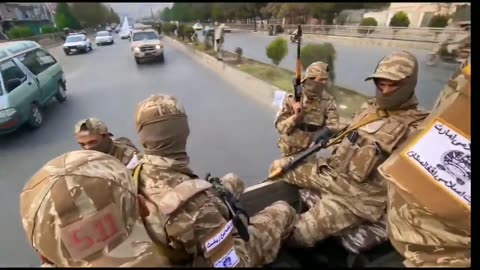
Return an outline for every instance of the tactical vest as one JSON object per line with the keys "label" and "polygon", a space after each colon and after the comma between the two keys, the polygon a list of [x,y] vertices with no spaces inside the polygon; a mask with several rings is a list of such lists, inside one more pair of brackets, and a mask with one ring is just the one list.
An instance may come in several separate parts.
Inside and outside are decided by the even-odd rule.
{"label": "tactical vest", "polygon": [[[304,101],[304,105],[303,109],[304,117],[301,123],[299,123],[293,131],[288,134],[281,135],[279,139],[278,145],[281,151],[284,156],[290,156],[307,148],[311,145],[317,132],[325,125],[325,115],[329,100],[330,99],[325,98],[317,99],[311,101]],[[286,98],[294,98],[290,96]]]}
{"label": "tactical vest", "polygon": [[114,145],[114,149],[112,155],[116,157],[118,159],[126,166],[130,161],[134,155],[135,153],[139,153],[139,151],[128,138],[122,137],[118,138],[115,138],[113,141]]}
{"label": "tactical vest", "polygon": [[[327,160],[328,166],[341,175],[353,179],[358,182],[363,182],[367,180],[372,172],[392,153],[395,148],[408,132],[410,124],[424,118],[429,114],[416,111],[410,113],[403,111],[386,111],[375,121],[371,121],[358,127],[357,129],[351,130],[346,138],[342,138],[338,146]],[[373,113],[366,110],[358,115],[354,118],[351,125],[359,123]]]}
{"label": "tactical vest", "polygon": [[[173,263],[177,265],[192,261],[192,256],[183,251],[172,248],[168,243],[168,238],[165,227],[169,218],[169,216],[182,206],[193,197],[199,193],[213,187],[210,183],[204,180],[188,180],[190,181],[185,181],[176,186],[172,189],[166,192],[160,201],[156,203],[161,214],[165,217],[163,227],[165,231],[165,237],[162,239],[155,237],[155,243],[160,254],[167,256],[171,261]],[[133,177],[135,185],[138,189],[138,185],[141,171],[143,167],[143,163],[141,163],[134,169],[134,177]]]}

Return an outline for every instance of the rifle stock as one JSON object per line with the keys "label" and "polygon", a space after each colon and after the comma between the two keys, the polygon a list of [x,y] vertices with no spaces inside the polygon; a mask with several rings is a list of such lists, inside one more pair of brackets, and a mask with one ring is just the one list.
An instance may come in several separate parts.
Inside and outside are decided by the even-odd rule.
{"label": "rifle stock", "polygon": [[290,162],[285,166],[274,170],[269,174],[268,178],[263,181],[264,182],[281,176],[285,173],[295,168],[303,162],[306,158],[322,149],[327,147],[334,143],[339,135],[346,131],[349,126],[348,125],[343,128],[327,139],[319,142],[310,147],[299,154]]}
{"label": "rifle stock", "polygon": [[210,173],[208,173],[205,178],[209,182],[210,182],[215,190],[219,196],[223,201],[227,207],[229,211],[234,225],[240,237],[246,242],[248,242],[250,238],[248,230],[249,221],[249,217],[247,213],[243,208],[240,203],[230,191],[224,187],[218,177],[210,177]]}

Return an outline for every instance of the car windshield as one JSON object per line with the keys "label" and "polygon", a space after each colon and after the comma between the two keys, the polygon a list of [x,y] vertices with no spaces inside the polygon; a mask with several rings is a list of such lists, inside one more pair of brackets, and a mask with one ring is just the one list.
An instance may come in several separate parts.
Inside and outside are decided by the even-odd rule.
{"label": "car windshield", "polygon": [[140,33],[135,33],[133,36],[133,41],[146,40],[151,40],[158,39],[158,38],[155,32],[138,32]]}
{"label": "car windshield", "polygon": [[109,33],[105,31],[100,31],[102,32],[99,32],[98,31],[97,36],[109,36]]}
{"label": "car windshield", "polygon": [[82,41],[83,39],[83,37],[81,36],[70,36],[66,38],[66,42],[75,42]]}

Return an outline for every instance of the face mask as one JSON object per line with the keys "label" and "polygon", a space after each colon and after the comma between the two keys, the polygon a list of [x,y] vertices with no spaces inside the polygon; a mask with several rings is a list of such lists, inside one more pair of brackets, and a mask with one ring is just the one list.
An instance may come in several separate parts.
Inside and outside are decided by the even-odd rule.
{"label": "face mask", "polygon": [[383,93],[380,88],[376,84],[376,102],[380,109],[391,110],[399,109],[411,99],[414,94],[415,88],[417,81],[417,77],[413,75],[400,81],[399,88],[392,92],[387,93]]}
{"label": "face mask", "polygon": [[308,98],[312,98],[321,97],[321,96],[327,85],[323,83],[313,81],[312,79],[306,79],[303,84],[303,91],[306,97]]}

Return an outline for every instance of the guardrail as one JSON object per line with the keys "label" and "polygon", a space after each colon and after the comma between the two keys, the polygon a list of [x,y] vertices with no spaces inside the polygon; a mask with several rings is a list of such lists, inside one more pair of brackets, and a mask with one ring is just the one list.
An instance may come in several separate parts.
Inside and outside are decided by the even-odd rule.
{"label": "guardrail", "polygon": [[[419,28],[397,27],[373,26],[332,25],[307,25],[305,24],[301,26],[304,34],[310,34],[356,37],[361,38],[386,39],[393,40],[399,40],[421,42],[437,43],[448,35],[454,35],[465,34],[465,31],[459,28]],[[228,24],[229,27],[233,29],[237,29],[254,30],[254,25],[252,24]],[[289,34],[290,33],[297,29],[298,25],[289,24],[285,26],[285,33]],[[257,31],[267,31],[267,25],[259,26],[257,24]]]}

